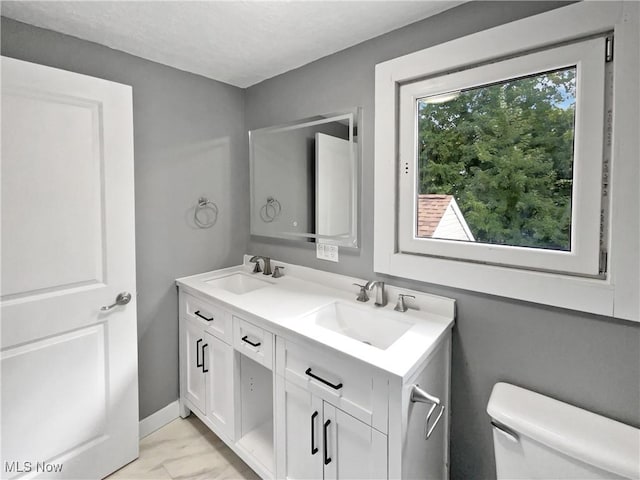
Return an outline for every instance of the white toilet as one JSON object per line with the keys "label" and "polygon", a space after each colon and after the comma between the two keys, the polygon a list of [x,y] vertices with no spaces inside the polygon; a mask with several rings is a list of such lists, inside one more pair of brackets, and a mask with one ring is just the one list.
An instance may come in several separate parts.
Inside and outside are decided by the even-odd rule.
{"label": "white toilet", "polygon": [[498,480],[527,479],[633,479],[640,480],[640,430],[624,424],[519,387],[504,383],[497,383],[494,387],[486,410],[492,419],[497,476]]}

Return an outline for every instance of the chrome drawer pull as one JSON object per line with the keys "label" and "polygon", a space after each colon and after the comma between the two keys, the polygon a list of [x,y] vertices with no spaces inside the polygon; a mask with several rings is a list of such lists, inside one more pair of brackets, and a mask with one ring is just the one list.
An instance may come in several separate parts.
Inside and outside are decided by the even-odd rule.
{"label": "chrome drawer pull", "polygon": [[305,374],[336,390],[342,389],[343,385],[342,383],[336,384],[338,385],[333,384],[326,380],[312,373],[312,369],[309,367],[305,372]]}

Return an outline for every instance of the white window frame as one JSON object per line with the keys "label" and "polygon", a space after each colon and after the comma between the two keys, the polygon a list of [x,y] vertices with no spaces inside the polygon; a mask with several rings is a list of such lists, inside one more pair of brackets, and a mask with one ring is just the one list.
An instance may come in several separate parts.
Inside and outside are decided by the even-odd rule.
{"label": "white window frame", "polygon": [[[399,214],[398,247],[399,251],[542,270],[594,276],[599,275],[600,227],[600,198],[602,167],[605,77],[604,60],[605,36],[533,53],[400,86],[399,91]],[[417,234],[416,209],[418,164],[417,159],[417,101],[427,96],[438,95],[573,66],[576,67],[576,99],[574,157],[573,163],[574,181],[572,195],[571,251],[565,251],[428,238],[419,238]]]}
{"label": "white window frame", "polygon": [[[640,251],[639,136],[639,40],[640,8],[636,2],[581,2],[455,40],[376,65],[374,271],[385,274],[581,311],[640,321]],[[607,33],[614,34],[613,93],[613,114],[594,141],[600,142],[598,163],[602,162],[602,142],[611,137],[612,149],[607,163],[608,195],[611,215],[605,232],[609,250],[606,275],[598,279],[532,270],[541,264],[521,264],[519,268],[499,266],[493,258],[472,262],[457,253],[452,258],[443,258],[451,254],[431,256],[409,253],[400,248],[398,234],[408,219],[401,216],[400,164],[403,129],[399,127],[403,86],[408,97],[407,85],[450,72],[486,64],[532,51]],[[570,264],[552,269],[591,275],[598,256],[589,254],[585,264],[582,257],[582,247],[564,255]],[[586,238],[585,252],[594,250],[593,229],[586,237],[572,236],[572,240]],[[583,171],[574,173],[574,189],[585,190]],[[456,90],[445,83],[433,91]],[[593,204],[585,212],[593,223]],[[452,241],[435,241],[448,249]],[[484,244],[484,250],[494,251],[502,249]],[[576,151],[576,169],[582,168]],[[583,121],[596,121],[590,113]],[[574,212],[574,222],[580,218],[580,211]],[[595,181],[587,173],[587,184]],[[601,196],[595,194],[599,209]],[[558,252],[547,252],[552,259]],[[603,47],[598,61],[604,58]],[[601,176],[597,171],[598,189]]]}

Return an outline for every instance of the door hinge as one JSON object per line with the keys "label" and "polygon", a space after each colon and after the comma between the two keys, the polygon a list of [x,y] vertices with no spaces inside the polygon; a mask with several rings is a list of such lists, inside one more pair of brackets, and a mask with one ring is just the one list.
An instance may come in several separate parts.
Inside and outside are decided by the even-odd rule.
{"label": "door hinge", "polygon": [[606,37],[605,48],[605,61],[606,63],[614,61],[613,60],[613,36],[608,36]]}
{"label": "door hinge", "polygon": [[602,250],[600,251],[599,260],[599,274],[602,275],[607,273],[607,268],[608,254],[606,250]]}

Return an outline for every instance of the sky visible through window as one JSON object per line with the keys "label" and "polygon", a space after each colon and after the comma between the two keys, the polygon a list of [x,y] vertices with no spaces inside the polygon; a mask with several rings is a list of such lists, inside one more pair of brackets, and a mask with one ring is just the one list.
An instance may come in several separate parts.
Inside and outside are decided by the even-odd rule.
{"label": "sky visible through window", "polygon": [[417,224],[426,217],[425,209],[435,206],[436,197],[441,204],[443,195],[456,203],[443,211],[440,220],[430,211],[430,222],[440,222],[428,231],[418,225],[418,236],[445,238],[495,244],[569,251],[571,247],[571,205],[573,177],[575,108],[576,102],[576,67],[565,68],[437,96],[418,99],[418,215]]}

